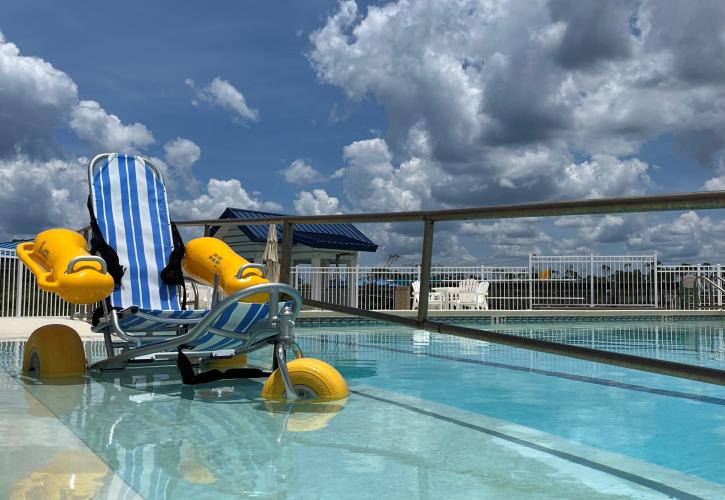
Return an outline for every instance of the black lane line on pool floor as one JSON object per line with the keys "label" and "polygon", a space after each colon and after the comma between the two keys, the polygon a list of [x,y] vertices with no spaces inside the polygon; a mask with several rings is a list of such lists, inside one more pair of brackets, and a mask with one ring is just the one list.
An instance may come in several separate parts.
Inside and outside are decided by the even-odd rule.
{"label": "black lane line on pool floor", "polygon": [[[653,394],[691,400],[700,402],[725,406],[725,399],[715,397],[655,388],[603,379],[554,371],[531,368],[501,363],[456,357],[447,355],[411,351],[404,349],[380,346],[369,344],[354,343],[355,346],[388,351],[410,354],[414,356],[422,356],[479,365],[488,366],[555,377],[593,384],[618,388]],[[337,341],[324,339],[323,342],[343,344]]]}
{"label": "black lane line on pool floor", "polygon": [[357,390],[349,390],[353,394],[380,402],[392,405],[426,416],[434,418],[497,438],[522,446],[555,456],[564,460],[617,477],[675,498],[693,500],[702,500],[702,497],[697,496],[662,483],[579,456],[544,446],[491,429],[477,425],[401,402],[381,397]]}

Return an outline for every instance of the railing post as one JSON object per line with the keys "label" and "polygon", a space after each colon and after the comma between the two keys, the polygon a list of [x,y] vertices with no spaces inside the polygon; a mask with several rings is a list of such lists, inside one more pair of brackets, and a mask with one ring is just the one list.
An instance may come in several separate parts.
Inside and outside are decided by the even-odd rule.
{"label": "railing post", "polygon": [[432,219],[425,218],[424,223],[424,229],[422,255],[422,259],[420,271],[420,287],[419,304],[417,318],[417,322],[423,322],[427,320],[428,316],[428,309],[429,301],[432,254],[434,223]]}
{"label": "railing post", "polygon": [[718,302],[718,307],[722,309],[722,292],[721,288],[723,283],[722,278],[721,264],[718,264],[716,270],[718,279],[717,280],[717,281],[720,286],[717,290],[718,290],[718,294],[717,298]]}
{"label": "railing post", "polygon": [[291,223],[287,222],[283,222],[282,248],[280,278],[280,282],[290,284],[290,272],[292,264],[293,227]]}
{"label": "railing post", "polygon": [[204,237],[209,237],[210,235],[211,226],[209,225],[204,225],[204,234],[203,232]]}
{"label": "railing post", "polygon": [[531,310],[533,309],[533,269],[532,254],[529,254],[528,277],[528,287],[529,305],[528,309]]}
{"label": "railing post", "polygon": [[[698,310],[702,309],[702,303],[700,293],[699,289],[698,291],[697,279],[693,285],[693,293],[695,304]],[[696,271],[696,275],[698,278],[701,274],[701,265],[697,263]],[[704,285],[702,290],[704,291]],[[704,298],[704,292],[703,296]]]}
{"label": "railing post", "polygon": [[312,272],[311,287],[311,297],[315,300],[322,300],[322,288],[323,282],[327,284],[327,278],[325,268],[322,267],[321,260],[318,256],[311,259],[312,264],[311,268]]}
{"label": "railing post", "polygon": [[356,264],[353,270],[352,279],[352,285],[351,283],[353,293],[352,298],[353,307],[359,308],[359,266]]}
{"label": "railing post", "polygon": [[654,285],[653,283],[654,289],[654,307],[657,308],[659,307],[659,292],[658,288],[659,276],[659,270],[658,265],[657,254],[655,253],[653,257],[653,279]]}
{"label": "railing post", "polygon": [[594,307],[595,303],[595,298],[594,275],[594,254],[590,254],[590,307]]}
{"label": "railing post", "polygon": [[16,262],[17,270],[16,268],[15,305],[15,317],[22,317],[23,293],[24,269],[24,264],[16,256]]}

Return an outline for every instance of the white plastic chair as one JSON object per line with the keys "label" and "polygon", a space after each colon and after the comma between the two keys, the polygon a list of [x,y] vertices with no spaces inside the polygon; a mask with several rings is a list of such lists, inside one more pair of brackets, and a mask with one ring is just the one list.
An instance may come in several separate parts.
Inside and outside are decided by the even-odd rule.
{"label": "white plastic chair", "polygon": [[412,309],[417,309],[419,304],[419,300],[420,282],[418,281],[414,281],[411,283],[412,289],[412,300],[413,300],[412,304]]}
{"label": "white plastic chair", "polygon": [[465,307],[469,308],[478,309],[477,290],[480,283],[474,279],[467,279],[459,282],[458,292],[456,294],[455,305],[457,309],[461,309]]}
{"label": "white plastic chair", "polygon": [[486,281],[483,281],[478,284],[476,292],[477,309],[482,310],[488,310],[489,308],[487,300],[490,283]]}
{"label": "white plastic chair", "polygon": [[[428,301],[429,305],[429,309],[442,309],[444,300],[442,294],[437,292],[430,292]],[[420,282],[416,280],[411,283],[412,288],[413,292],[412,294],[413,304],[412,308],[417,310],[419,306],[420,286]]]}

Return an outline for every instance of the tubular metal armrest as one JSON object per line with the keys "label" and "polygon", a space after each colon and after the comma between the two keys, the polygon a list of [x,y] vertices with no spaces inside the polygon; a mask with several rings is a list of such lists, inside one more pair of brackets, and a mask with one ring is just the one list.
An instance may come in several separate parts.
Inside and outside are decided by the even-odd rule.
{"label": "tubular metal armrest", "polygon": [[[97,362],[90,368],[103,369],[121,368],[124,362],[132,358],[176,348],[191,343],[210,329],[219,316],[229,307],[245,297],[262,293],[268,293],[270,297],[268,322],[272,323],[277,318],[279,293],[283,293],[291,296],[295,303],[295,308],[291,316],[292,322],[298,316],[302,306],[302,298],[299,292],[291,286],[280,283],[270,283],[253,286],[239,291],[226,298],[215,307],[205,316],[186,334],[177,336],[171,339],[130,349],[110,358]],[[138,338],[125,332],[118,323],[118,316],[116,311],[111,311],[111,324],[116,334],[123,339],[133,343],[138,346],[140,342]]]}
{"label": "tubular metal armrest", "polygon": [[255,269],[261,271],[263,276],[265,276],[267,271],[266,265],[259,263],[249,263],[242,266],[239,270],[236,275],[236,279],[241,279],[246,271],[251,269]]}

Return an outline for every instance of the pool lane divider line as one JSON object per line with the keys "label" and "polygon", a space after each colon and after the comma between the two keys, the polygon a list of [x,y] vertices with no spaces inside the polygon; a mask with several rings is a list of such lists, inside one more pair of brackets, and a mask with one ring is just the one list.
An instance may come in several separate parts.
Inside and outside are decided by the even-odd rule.
{"label": "pool lane divider line", "polygon": [[444,415],[409,404],[358,390],[349,390],[355,395],[391,405],[429,417],[437,419],[509,442],[551,455],[576,464],[580,465],[614,476],[675,498],[689,500],[700,500],[704,498],[654,480],[623,470],[610,466],[570,453],[545,446],[489,428]]}
{"label": "pool lane divider line", "polygon": [[[496,362],[462,358],[454,356],[422,352],[416,352],[404,349],[381,346],[370,344],[354,343],[355,346],[408,354],[415,356],[428,357],[478,365],[487,366],[531,373],[599,385],[612,387],[647,393],[696,401],[700,402],[725,406],[725,399],[709,396],[656,388],[604,379],[561,372],[519,366]],[[337,341],[325,339],[321,341],[330,343],[341,344]]]}

